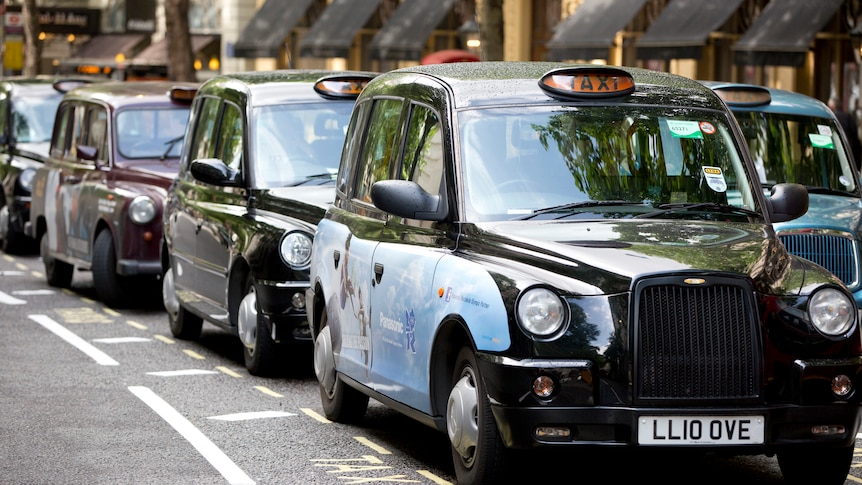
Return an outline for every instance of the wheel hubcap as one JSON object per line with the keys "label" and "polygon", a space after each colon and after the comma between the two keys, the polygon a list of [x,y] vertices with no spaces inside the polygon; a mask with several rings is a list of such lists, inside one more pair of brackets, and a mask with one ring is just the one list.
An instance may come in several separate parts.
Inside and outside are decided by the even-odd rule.
{"label": "wheel hubcap", "polygon": [[326,326],[321,331],[315,340],[314,349],[314,368],[315,374],[320,384],[330,396],[334,388],[335,380],[335,362],[332,347],[330,327]]}
{"label": "wheel hubcap", "polygon": [[253,288],[250,288],[248,294],[244,297],[239,306],[238,317],[238,331],[240,339],[247,349],[253,353],[256,344],[257,332],[257,322],[258,316],[256,306],[256,296]]}
{"label": "wheel hubcap", "polygon": [[478,390],[475,385],[475,380],[471,369],[466,368],[458,382],[453,387],[450,393],[447,406],[447,431],[452,446],[464,460],[465,464],[469,466],[474,455],[479,436],[478,419]]}
{"label": "wheel hubcap", "polygon": [[176,296],[172,269],[165,272],[163,277],[162,292],[162,298],[163,304],[170,317],[175,320],[178,316],[179,310],[179,302]]}

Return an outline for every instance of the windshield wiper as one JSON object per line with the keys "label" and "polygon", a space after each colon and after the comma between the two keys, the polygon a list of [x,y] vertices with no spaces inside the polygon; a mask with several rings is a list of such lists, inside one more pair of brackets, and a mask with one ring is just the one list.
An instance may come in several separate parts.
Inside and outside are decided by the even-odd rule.
{"label": "windshield wiper", "polygon": [[553,206],[532,211],[531,213],[521,217],[515,218],[515,220],[528,220],[539,215],[555,212],[560,212],[569,211],[576,209],[605,206],[636,205],[643,205],[643,202],[639,202],[620,200],[596,201],[590,200],[588,201],[582,201]]}
{"label": "windshield wiper", "polygon": [[737,213],[755,217],[762,217],[762,213],[747,209],[726,204],[722,204],[713,202],[702,202],[698,203],[674,203],[662,204],[657,207],[661,210],[635,216],[633,218],[650,218],[674,212],[683,211],[690,211],[704,209],[715,212],[730,213]]}
{"label": "windshield wiper", "polygon": [[334,180],[336,174],[329,172],[305,176],[305,179],[297,182],[292,186],[299,186],[307,184],[314,181],[318,181],[321,185],[329,181]]}
{"label": "windshield wiper", "polygon": [[184,139],[184,135],[181,135],[164,143],[168,147],[161,157],[162,161],[166,159],[168,155],[177,143]]}

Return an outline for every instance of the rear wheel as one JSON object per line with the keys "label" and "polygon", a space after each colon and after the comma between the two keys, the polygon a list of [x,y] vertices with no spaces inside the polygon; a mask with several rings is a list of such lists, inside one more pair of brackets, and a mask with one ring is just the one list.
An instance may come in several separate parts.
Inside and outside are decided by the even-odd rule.
{"label": "rear wheel", "polygon": [[131,300],[133,287],[133,282],[131,278],[117,274],[116,269],[117,260],[113,237],[110,231],[106,229],[100,232],[96,238],[93,247],[92,271],[94,286],[99,299],[108,306],[119,307],[128,305]]}
{"label": "rear wheel", "polygon": [[504,465],[505,448],[498,435],[496,423],[491,412],[489,403],[479,371],[475,355],[471,349],[465,346],[459,351],[451,384],[446,413],[447,434],[450,440],[452,455],[458,483],[487,484],[501,483],[506,481]]}
{"label": "rear wheel", "polygon": [[853,459],[854,446],[842,448],[814,447],[781,452],[777,454],[778,463],[785,481],[790,485],[805,485],[809,484],[828,485],[844,485]]}
{"label": "rear wheel", "polygon": [[335,357],[333,350],[331,328],[328,324],[325,310],[321,316],[321,328],[314,343],[314,371],[319,383],[319,388],[323,410],[326,417],[331,420],[342,423],[353,423],[358,421],[365,415],[370,397],[342,382],[337,375]]}
{"label": "rear wheel", "polygon": [[74,267],[66,262],[60,261],[50,256],[49,252],[48,233],[44,232],[40,241],[40,255],[44,265],[47,283],[52,286],[62,288],[70,288],[73,277]]}
{"label": "rear wheel", "polygon": [[168,315],[170,329],[173,336],[179,339],[188,340],[192,340],[196,339],[200,336],[203,322],[202,318],[191,313],[182,306],[176,294],[172,269],[169,267],[163,276],[162,285],[162,299],[164,307]]}
{"label": "rear wheel", "polygon": [[245,287],[245,294],[239,305],[237,313],[237,330],[243,345],[245,366],[252,375],[264,376],[273,375],[276,371],[279,363],[277,346],[270,336],[264,318],[259,314],[256,293],[252,277],[248,275]]}
{"label": "rear wheel", "polygon": [[0,224],[4,225],[4,230],[0,244],[0,249],[7,254],[23,254],[27,253],[30,239],[22,233],[15,230],[10,218],[8,206],[3,206],[0,210]]}

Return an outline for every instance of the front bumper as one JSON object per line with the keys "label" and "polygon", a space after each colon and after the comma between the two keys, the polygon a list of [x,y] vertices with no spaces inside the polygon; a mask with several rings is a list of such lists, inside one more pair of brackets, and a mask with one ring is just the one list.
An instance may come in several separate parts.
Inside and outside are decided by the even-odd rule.
{"label": "front bumper", "polygon": [[[266,320],[268,329],[275,342],[280,343],[287,341],[312,341],[305,303],[305,295],[309,285],[305,282],[280,282],[256,280],[256,288],[260,310]],[[296,294],[302,302],[302,306],[295,306],[292,302],[297,301]]]}

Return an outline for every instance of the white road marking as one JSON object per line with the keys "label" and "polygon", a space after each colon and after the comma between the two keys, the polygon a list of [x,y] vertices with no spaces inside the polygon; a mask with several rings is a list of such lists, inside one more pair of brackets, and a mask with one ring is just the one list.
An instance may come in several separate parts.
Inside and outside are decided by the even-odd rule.
{"label": "white road marking", "polygon": [[219,372],[215,371],[197,369],[190,369],[186,370],[166,371],[152,372],[148,372],[147,375],[150,375],[164,377],[185,376],[194,375],[199,375],[216,374]]}
{"label": "white road marking", "polygon": [[138,337],[117,337],[113,338],[103,338],[93,339],[94,342],[111,344],[122,343],[150,342],[152,340],[148,338]]}
{"label": "white road marking", "polygon": [[45,315],[29,315],[29,318],[35,321],[44,327],[80,350],[92,358],[101,365],[119,365],[119,363],[100,350],[90,344],[47,316]]}
{"label": "white road marking", "polygon": [[56,293],[56,292],[52,290],[42,289],[36,290],[19,290],[11,292],[13,295],[26,296],[35,296],[52,295]]}
{"label": "white road marking", "polygon": [[23,271],[16,271],[12,270],[14,271],[0,271],[0,276],[20,276],[26,273]]}
{"label": "white road marking", "polygon": [[14,297],[4,292],[0,291],[0,303],[8,305],[22,305],[27,303],[27,301],[20,299]]}
{"label": "white road marking", "polygon": [[230,414],[228,415],[214,416],[207,418],[209,419],[225,421],[238,421],[271,418],[295,416],[298,414],[278,411],[264,411],[260,412],[251,412]]}
{"label": "white road marking", "polygon": [[255,482],[199,430],[195,426],[149,388],[140,386],[129,386],[129,390],[158,414],[194,447],[228,482],[234,485],[254,485]]}

